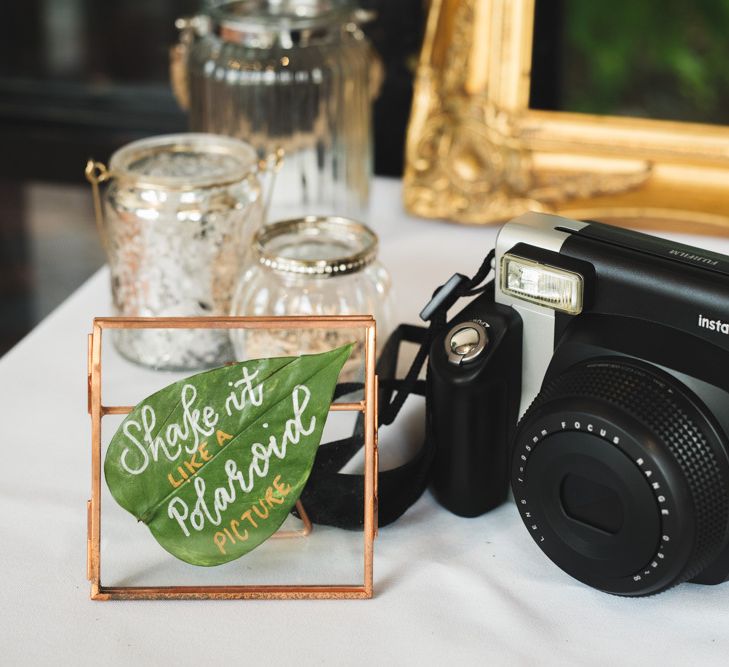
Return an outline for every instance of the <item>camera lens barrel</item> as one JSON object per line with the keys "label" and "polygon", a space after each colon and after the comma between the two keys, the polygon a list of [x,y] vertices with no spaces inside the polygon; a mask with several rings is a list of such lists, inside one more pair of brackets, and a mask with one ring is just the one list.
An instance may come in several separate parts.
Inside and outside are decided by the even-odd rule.
{"label": "camera lens barrel", "polygon": [[512,487],[518,509],[532,537],[548,557],[569,574],[591,586],[617,595],[635,596],[654,594],[695,577],[711,563],[729,540],[729,468],[724,437],[698,399],[676,379],[656,367],[626,358],[584,361],[546,383],[518,426],[512,464]]}

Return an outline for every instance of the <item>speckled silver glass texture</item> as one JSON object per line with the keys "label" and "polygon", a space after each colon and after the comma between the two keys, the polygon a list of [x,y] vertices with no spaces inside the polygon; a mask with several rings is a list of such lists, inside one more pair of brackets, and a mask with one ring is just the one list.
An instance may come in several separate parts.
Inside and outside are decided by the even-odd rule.
{"label": "speckled silver glass texture", "polygon": [[[116,152],[109,163],[111,178],[105,194],[104,232],[111,273],[114,313],[119,316],[150,317],[228,315],[235,281],[254,234],[262,222],[262,196],[255,151],[245,143],[231,138],[207,134],[191,133],[156,137],[131,143]],[[146,366],[168,370],[190,370],[214,366],[232,359],[228,332],[205,329],[127,329],[114,331],[114,343],[122,356]]]}

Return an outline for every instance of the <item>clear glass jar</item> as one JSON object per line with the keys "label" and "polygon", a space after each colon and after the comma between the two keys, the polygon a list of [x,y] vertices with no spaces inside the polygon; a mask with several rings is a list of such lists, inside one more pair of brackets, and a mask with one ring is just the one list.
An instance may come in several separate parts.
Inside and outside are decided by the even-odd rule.
{"label": "clear glass jar", "polygon": [[[133,317],[207,316],[228,314],[235,282],[255,232],[262,225],[263,208],[258,159],[254,150],[243,142],[227,137],[192,133],[154,137],[130,143],[112,155],[108,170],[100,163],[89,162],[86,175],[93,184],[99,228],[109,259],[114,315]],[[116,348],[127,358],[144,365],[167,370],[186,370],[213,366],[233,358],[226,331],[206,330],[125,329],[113,331]],[[108,184],[101,200],[98,186],[103,181]]]}
{"label": "clear glass jar", "polygon": [[[304,218],[273,223],[263,228],[256,234],[247,266],[240,279],[233,300],[231,314],[251,316],[278,315],[372,315],[376,319],[378,341],[384,342],[391,331],[392,315],[391,283],[387,270],[376,260],[378,243],[377,235],[365,225],[346,218],[309,216]],[[353,341],[357,345],[340,377],[349,382],[363,377],[363,336],[355,337],[351,329],[271,330],[250,329],[230,331],[237,359],[292,355],[321,352]]]}
{"label": "clear glass jar", "polygon": [[249,142],[262,156],[282,147],[286,155],[272,206],[272,219],[335,212],[361,218],[367,209],[371,171],[371,97],[378,85],[379,62],[358,24],[369,17],[349,0],[246,0],[214,3],[204,15],[178,20],[180,43],[173,51],[172,81],[179,100],[190,111],[190,129],[234,136]]}

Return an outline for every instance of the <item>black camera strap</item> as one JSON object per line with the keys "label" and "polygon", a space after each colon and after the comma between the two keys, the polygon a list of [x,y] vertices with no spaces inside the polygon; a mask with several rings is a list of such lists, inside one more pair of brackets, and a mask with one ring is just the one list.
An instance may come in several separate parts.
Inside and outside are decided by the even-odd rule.
{"label": "black camera strap", "polygon": [[[472,279],[457,273],[435,291],[430,301],[420,313],[421,319],[430,323],[427,328],[408,324],[400,324],[384,345],[376,368],[378,379],[378,426],[392,424],[409,395],[423,396],[428,402],[427,381],[419,379],[433,340],[447,324],[447,312],[460,298],[473,296],[484,291],[489,283],[485,282],[491,270],[494,253],[492,249]],[[339,472],[364,445],[364,420],[359,414],[351,437],[320,445],[310,478],[300,497],[313,523],[358,530],[363,524],[364,475],[349,474]],[[431,465],[435,454],[435,444],[430,434],[432,430],[426,422],[424,443],[407,463],[395,468],[379,472],[378,485],[379,526],[384,526],[396,520],[419,498],[428,484]],[[395,378],[401,349],[403,342],[420,346],[405,378]],[[347,383],[337,385],[335,399],[362,388],[362,383]],[[426,405],[425,415],[431,414]]]}

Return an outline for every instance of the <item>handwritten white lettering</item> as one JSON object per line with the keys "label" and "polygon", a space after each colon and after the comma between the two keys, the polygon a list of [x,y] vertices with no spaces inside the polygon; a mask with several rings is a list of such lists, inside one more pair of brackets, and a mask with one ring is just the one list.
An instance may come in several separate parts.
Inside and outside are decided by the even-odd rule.
{"label": "handwritten white lettering", "polygon": [[233,383],[228,384],[236,389],[242,386],[243,388],[240,393],[240,395],[236,394],[235,390],[231,391],[226,400],[225,409],[228,416],[232,416],[233,412],[231,406],[240,412],[245,407],[248,401],[254,406],[261,407],[263,400],[263,382],[253,387],[253,381],[258,375],[258,369],[250,375],[246,367],[242,367],[242,378]]}
{"label": "handwritten white lettering", "polygon": [[204,528],[206,521],[218,526],[222,520],[222,514],[235,500],[239,491],[250,494],[254,489],[256,480],[265,478],[269,471],[270,460],[274,457],[282,461],[286,456],[289,445],[297,445],[302,437],[312,434],[316,427],[316,418],[312,415],[305,426],[304,414],[311,396],[310,390],[304,385],[296,385],[291,396],[293,417],[286,421],[280,443],[275,435],[271,435],[267,446],[257,442],[251,443],[250,450],[252,458],[246,472],[240,470],[235,460],[231,459],[226,460],[224,467],[227,479],[227,485],[215,488],[212,492],[212,501],[206,499],[206,489],[204,480],[200,477],[196,478],[194,484],[197,498],[192,512],[185,501],[178,497],[172,498],[168,505],[168,516],[176,520],[186,538],[190,536],[190,528],[198,532]]}
{"label": "handwritten white lettering", "polygon": [[[213,406],[194,407],[197,401],[197,391],[193,384],[184,384],[181,393],[182,416],[181,423],[171,422],[164,429],[164,436],[160,433],[155,435],[157,420],[154,408],[145,404],[140,411],[141,425],[137,420],[129,419],[125,422],[123,431],[132,445],[123,450],[120,459],[120,464],[127,473],[134,475],[142,474],[149,466],[150,460],[156,462],[160,459],[160,454],[169,461],[176,461],[182,453],[193,454],[198,450],[200,443],[215,433],[215,428],[220,419],[220,415]],[[242,395],[250,395],[250,402],[257,406],[262,405],[263,391],[263,384],[251,385],[258,372],[249,375],[244,367],[243,378],[236,383],[246,384]],[[239,409],[242,410],[246,403],[244,398]],[[141,441],[136,434],[141,435]]]}

